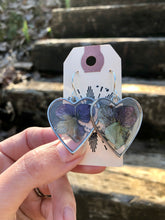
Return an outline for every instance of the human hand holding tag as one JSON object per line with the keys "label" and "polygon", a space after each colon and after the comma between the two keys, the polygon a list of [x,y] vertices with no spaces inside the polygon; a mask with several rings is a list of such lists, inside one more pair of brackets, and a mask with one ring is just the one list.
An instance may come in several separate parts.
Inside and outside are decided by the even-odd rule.
{"label": "human hand holding tag", "polygon": [[[73,193],[70,185],[67,179],[66,173],[71,170],[84,173],[97,173],[103,171],[105,167],[85,166],[80,166],[78,165],[85,155],[85,150],[83,147],[73,155],[69,152],[67,150],[60,141],[58,141],[53,131],[49,128],[30,128],[0,143],[0,219],[6,220],[21,219],[28,219],[39,220],[48,219],[52,220],[61,219],[76,219],[76,205]],[[41,197],[37,196],[33,189],[38,187],[43,194],[43,195],[47,195],[51,194],[51,198]]]}

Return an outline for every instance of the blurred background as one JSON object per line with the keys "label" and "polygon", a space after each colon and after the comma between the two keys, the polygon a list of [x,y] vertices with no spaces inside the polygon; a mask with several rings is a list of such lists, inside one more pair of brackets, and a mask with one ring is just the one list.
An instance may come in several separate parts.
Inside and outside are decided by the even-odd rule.
{"label": "blurred background", "polygon": [[37,0],[0,0],[0,141],[30,126],[49,126],[46,114],[49,103],[54,99],[62,96],[63,86],[62,82],[63,62],[73,47],[80,46],[102,44],[111,44],[122,59],[122,73],[123,77],[122,84],[123,97],[130,96],[136,99],[141,103],[144,114],[142,126],[135,141],[124,157],[125,166],[121,168],[109,168],[100,175],[91,175],[69,174],[75,193],[78,205],[78,219],[105,220],[103,219],[119,220],[165,220],[165,214],[165,89],[165,0]]}

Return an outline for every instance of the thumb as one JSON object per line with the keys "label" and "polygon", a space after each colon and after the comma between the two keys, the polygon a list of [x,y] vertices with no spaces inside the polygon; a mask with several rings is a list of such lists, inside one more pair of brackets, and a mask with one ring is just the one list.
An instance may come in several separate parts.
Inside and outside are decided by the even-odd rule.
{"label": "thumb", "polygon": [[[67,172],[74,168],[82,160],[85,153],[85,147],[83,147],[77,152],[73,155],[68,151],[60,141],[56,140],[56,141],[39,147],[27,153],[16,162],[4,172],[0,176],[0,214],[5,213],[3,214],[9,213],[6,215],[13,214],[17,210],[23,201],[27,196],[33,188],[38,187],[41,185],[46,184],[55,180],[63,176]],[[5,219],[5,217],[0,215],[1,218]]]}

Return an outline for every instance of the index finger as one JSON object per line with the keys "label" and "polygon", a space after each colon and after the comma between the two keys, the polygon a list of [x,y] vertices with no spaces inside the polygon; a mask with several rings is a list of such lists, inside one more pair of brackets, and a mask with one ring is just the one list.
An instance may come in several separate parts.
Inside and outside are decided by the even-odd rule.
{"label": "index finger", "polygon": [[[16,161],[25,154],[29,151],[35,148],[40,146],[51,142],[57,139],[57,137],[53,131],[50,127],[46,128],[35,127],[31,127],[18,134],[15,135],[5,140],[0,143],[0,152],[1,152],[14,161]],[[97,173],[102,172],[105,168],[106,167],[92,166],[79,165],[72,171],[76,172],[87,173],[93,174],[91,173]]]}
{"label": "index finger", "polygon": [[57,138],[52,129],[50,128],[31,127],[18,134],[15,135],[5,140],[0,143],[0,151],[8,157],[15,161],[17,160],[29,151],[35,148],[48,143],[56,140]]}

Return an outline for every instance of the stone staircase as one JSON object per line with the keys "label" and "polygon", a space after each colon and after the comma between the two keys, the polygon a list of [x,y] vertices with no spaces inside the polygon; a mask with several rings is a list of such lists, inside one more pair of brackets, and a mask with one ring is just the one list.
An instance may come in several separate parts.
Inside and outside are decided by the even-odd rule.
{"label": "stone staircase", "polygon": [[50,39],[37,41],[34,48],[32,52],[32,56],[35,67],[39,70],[44,72],[45,71],[58,73],[62,73],[63,66],[63,62],[73,47],[80,46],[88,45],[105,44],[111,44],[113,47],[122,58],[123,76],[129,76],[137,78],[141,77],[146,79],[150,78],[159,79],[165,79],[165,63],[164,59],[165,55],[165,38],[161,37],[135,38],[116,37],[118,38],[80,38]]}
{"label": "stone staircase", "polygon": [[[103,173],[97,175],[79,174],[71,173],[69,176],[70,182],[71,182],[76,193],[77,206],[78,212],[78,220],[85,220],[83,219],[92,220],[101,220],[105,219],[110,220],[161,220],[165,219],[165,210],[164,199],[165,201],[164,187],[165,181],[163,180],[165,176],[164,170],[155,169],[140,167],[138,168],[133,166],[131,167],[126,166],[121,168],[109,168]],[[159,180],[157,174],[159,172]],[[156,182],[152,181],[156,178]]]}
{"label": "stone staircase", "polygon": [[137,3],[139,4],[116,5],[92,6],[82,7],[78,7],[67,9],[57,9],[53,10],[52,30],[54,37],[62,38],[99,37],[140,37],[157,36],[159,33],[159,36],[164,36],[165,32],[164,22],[165,14],[165,3]]}
{"label": "stone staircase", "polygon": [[[10,101],[14,108],[17,119],[17,124],[23,127],[35,125],[39,126],[47,126],[46,112],[49,104],[52,100],[61,96],[63,87],[62,82],[62,75],[63,62],[73,47],[80,46],[102,44],[111,44],[121,57],[123,66],[123,83],[122,85],[123,97],[130,96],[135,98],[141,103],[144,113],[144,118],[142,126],[137,138],[128,152],[125,157],[125,164],[132,165],[121,168],[108,169],[102,174],[92,176],[90,175],[70,174],[69,177],[74,188],[75,193],[78,205],[78,220],[88,219],[91,220],[102,220],[106,219],[117,220],[140,220],[165,220],[165,150],[164,146],[165,120],[164,112],[165,104],[165,1],[160,0],[70,0],[70,8],[53,9],[53,17],[51,25],[53,38],[37,41],[34,46],[32,52],[32,60],[35,69],[40,71],[44,77],[38,80],[35,79],[15,85],[11,84],[3,90],[3,94],[0,94],[0,99]],[[26,124],[21,123],[26,120]]]}
{"label": "stone staircase", "polygon": [[[165,31],[164,27],[165,13],[165,1],[159,1],[117,0],[101,0],[103,1],[94,0],[88,1],[70,0],[70,4],[71,8],[61,8],[53,10],[53,16],[51,24],[53,39],[40,40],[36,42],[32,51],[32,58],[35,68],[40,71],[54,77],[58,74],[62,74],[63,70],[63,62],[73,47],[88,45],[105,44],[111,44],[122,59],[123,81],[123,96],[131,96],[136,98],[142,105],[144,113],[144,118],[142,128],[138,136],[145,138],[163,138],[165,129],[164,107],[165,93],[164,95],[165,87]],[[152,131],[148,128],[152,127]]]}
{"label": "stone staircase", "polygon": [[[144,3],[157,3],[164,2],[164,0],[100,0],[102,1],[98,0],[70,0],[69,3],[70,3],[70,7],[77,7],[92,6],[109,5],[118,5],[127,4]],[[63,7],[65,7],[65,1],[63,0],[62,3]]]}

